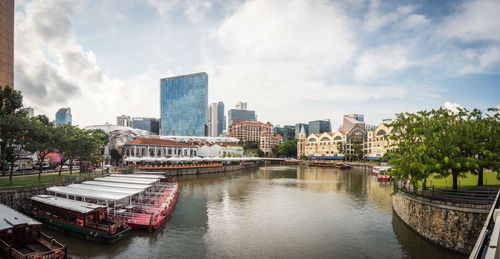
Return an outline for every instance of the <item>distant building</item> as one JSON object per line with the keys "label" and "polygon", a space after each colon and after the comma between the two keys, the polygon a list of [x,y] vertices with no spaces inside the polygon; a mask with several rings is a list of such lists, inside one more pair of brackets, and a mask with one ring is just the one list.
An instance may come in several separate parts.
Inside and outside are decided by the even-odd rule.
{"label": "distant building", "polygon": [[31,107],[27,107],[19,109],[22,111],[26,111],[28,118],[30,118],[34,117],[34,109]]}
{"label": "distant building", "polygon": [[228,112],[228,125],[231,125],[233,122],[238,121],[257,121],[257,117],[256,116],[255,111],[249,110],[247,110],[247,103],[242,102],[238,102],[235,107],[235,109],[230,109]]}
{"label": "distant building", "polygon": [[295,138],[295,126],[291,125],[285,125],[283,128],[283,141],[287,141],[292,140]]}
{"label": "distant building", "polygon": [[224,106],[223,102],[219,102],[217,103],[213,103],[209,105],[207,114],[208,122],[207,120],[208,130],[207,135],[213,137],[221,136],[223,131],[225,130],[225,123]]}
{"label": "distant building", "polygon": [[352,128],[356,125],[361,125],[364,129],[365,125],[364,120],[364,116],[359,114],[352,114],[348,115],[344,115],[343,120],[342,130],[346,132],[350,132]]}
{"label": "distant building", "polygon": [[284,130],[284,128],[278,125],[276,125],[273,129],[273,135],[276,136],[278,135],[283,136]]}
{"label": "distant building", "polygon": [[161,135],[192,136],[205,136],[206,120],[208,104],[208,76],[205,72],[193,74],[184,75],[160,79],[160,99],[161,121]]}
{"label": "distant building", "polygon": [[310,121],[309,124],[309,134],[314,134],[312,133],[320,134],[326,132],[331,132],[331,124],[329,119],[327,120],[322,120]]}
{"label": "distant building", "polygon": [[304,127],[304,131],[306,135],[309,135],[309,125],[305,123],[299,123],[295,124],[295,138],[298,139],[300,135],[300,130],[301,132],[302,127]]}
{"label": "distant building", "polygon": [[135,117],[133,117],[132,120],[132,128],[146,130],[156,135],[159,135],[160,131],[160,119],[156,118]]}
{"label": "distant building", "polygon": [[0,71],[0,88],[8,85],[14,89],[14,25],[15,7],[14,0],[1,0],[0,3]]}
{"label": "distant building", "polygon": [[260,137],[260,142],[259,146],[262,151],[263,151],[265,156],[270,156],[272,153],[272,148],[277,145],[281,144],[283,141],[283,137],[279,135],[275,136],[271,134],[266,133],[262,133]]}
{"label": "distant building", "polygon": [[236,121],[229,126],[229,137],[234,137],[246,143],[251,142],[256,143],[258,146],[262,140],[260,138],[262,134],[273,134],[273,125],[267,121],[267,123],[248,121]]}
{"label": "distant building", "polygon": [[119,126],[132,127],[132,120],[130,116],[122,115],[121,116],[117,116],[116,121],[117,119],[117,125]]}
{"label": "distant building", "polygon": [[72,119],[71,110],[68,106],[68,108],[62,108],[57,111],[56,116],[56,127],[65,124],[72,125]]}

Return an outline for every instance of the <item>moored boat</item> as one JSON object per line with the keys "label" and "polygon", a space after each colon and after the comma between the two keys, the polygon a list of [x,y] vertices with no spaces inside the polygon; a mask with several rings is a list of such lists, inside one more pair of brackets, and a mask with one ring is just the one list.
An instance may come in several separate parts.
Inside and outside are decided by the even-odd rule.
{"label": "moored boat", "polygon": [[107,206],[95,204],[74,200],[48,195],[38,195],[31,198],[31,206],[28,208],[34,217],[58,229],[65,230],[89,240],[107,243],[113,243],[125,237],[129,234],[131,228],[127,226],[125,221],[121,220],[112,220],[107,217]]}
{"label": "moored boat", "polygon": [[336,166],[336,168],[343,169],[351,168],[351,165],[343,163],[338,163],[334,166]]}
{"label": "moored boat", "polygon": [[309,166],[316,167],[333,167],[337,166],[333,163],[323,162],[312,162],[314,163],[310,163]]}
{"label": "moored boat", "polygon": [[298,165],[298,160],[296,159],[285,159],[284,162],[285,165]]}
{"label": "moored boat", "polygon": [[41,223],[29,217],[2,204],[0,204],[0,257],[3,258],[57,258],[67,258],[66,246],[60,243],[56,240],[40,231]]}

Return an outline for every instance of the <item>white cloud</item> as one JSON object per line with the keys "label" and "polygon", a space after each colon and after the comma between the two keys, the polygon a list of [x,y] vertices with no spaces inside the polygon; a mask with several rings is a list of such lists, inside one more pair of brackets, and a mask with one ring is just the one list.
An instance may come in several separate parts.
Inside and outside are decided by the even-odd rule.
{"label": "white cloud", "polygon": [[388,25],[393,24],[410,14],[415,10],[414,6],[407,5],[398,7],[392,12],[381,12],[379,9],[379,2],[375,0],[371,2],[370,10],[366,17],[364,21],[363,26],[364,31],[371,32],[375,32]]}
{"label": "white cloud", "polygon": [[430,23],[430,19],[429,19],[423,15],[419,14],[411,14],[405,18],[400,22],[400,26],[404,29],[412,29],[425,27],[429,25]]}
{"label": "white cloud", "polygon": [[447,102],[444,103],[444,108],[449,110],[454,113],[458,113],[460,107],[461,110],[463,107],[457,103]]}
{"label": "white cloud", "polygon": [[406,68],[409,62],[407,58],[407,49],[400,46],[384,46],[384,47],[373,49],[366,52],[361,55],[358,60],[357,65],[354,71],[354,78],[359,81],[373,81],[382,78],[386,78],[397,72]]}
{"label": "white cloud", "polygon": [[500,1],[494,0],[478,0],[474,1],[465,1],[456,13],[449,16],[443,23],[437,31],[441,36],[449,38],[457,38],[466,42],[483,41],[500,41]]}
{"label": "white cloud", "polygon": [[490,46],[480,49],[468,49],[463,52],[466,62],[463,67],[458,73],[462,75],[466,74],[481,73],[492,73],[497,72],[500,64],[500,45],[495,46]]}

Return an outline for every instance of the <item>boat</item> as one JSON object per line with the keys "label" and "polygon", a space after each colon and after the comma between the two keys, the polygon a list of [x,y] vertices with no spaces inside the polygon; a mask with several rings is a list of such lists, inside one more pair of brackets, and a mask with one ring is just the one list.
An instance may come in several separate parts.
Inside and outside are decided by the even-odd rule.
{"label": "boat", "polygon": [[298,165],[298,160],[294,159],[285,159],[284,162],[285,165]]}
{"label": "boat", "polygon": [[58,197],[50,195],[38,195],[31,198],[31,204],[29,210],[34,217],[58,229],[69,231],[73,234],[83,237],[88,240],[107,243],[113,243],[129,235],[130,227],[122,220],[112,220],[107,217],[107,206],[90,203]]}
{"label": "boat", "polygon": [[378,175],[381,171],[384,172],[382,171],[386,171],[391,168],[393,167],[390,166],[373,166],[373,170],[372,173],[374,176],[378,176]]}
{"label": "boat", "polygon": [[138,165],[137,164],[136,169],[141,170],[153,170],[151,171],[158,170],[167,170],[180,169],[207,168],[221,167],[224,165],[221,163],[198,163],[196,164],[182,164],[162,165]]}
{"label": "boat", "polygon": [[314,163],[310,163],[309,166],[316,167],[335,167],[335,164],[334,163],[322,162],[312,162]]}
{"label": "boat", "polygon": [[67,258],[66,246],[62,244],[53,238],[40,231],[41,223],[13,209],[2,204],[0,204],[0,258],[49,258],[60,259]]}
{"label": "boat", "polygon": [[346,169],[351,168],[351,165],[343,163],[338,163],[334,166],[337,168],[342,169]]}
{"label": "boat", "polygon": [[388,170],[390,167],[384,169],[380,169],[377,176],[377,180],[381,182],[383,182],[390,181],[392,177],[393,176],[388,175]]}

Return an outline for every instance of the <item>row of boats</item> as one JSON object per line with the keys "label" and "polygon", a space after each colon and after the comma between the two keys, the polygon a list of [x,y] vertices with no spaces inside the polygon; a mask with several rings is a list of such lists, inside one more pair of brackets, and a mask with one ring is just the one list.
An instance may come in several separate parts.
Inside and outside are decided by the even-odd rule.
{"label": "row of boats", "polygon": [[[165,223],[174,210],[178,197],[179,187],[177,182],[171,181],[159,174],[120,174],[103,177],[81,183],[47,188],[47,194],[33,196],[24,211],[33,217],[27,227],[22,227],[25,233],[11,231],[10,239],[8,227],[3,234],[0,221],[0,248],[7,257],[20,258],[66,258],[66,247],[62,245],[57,247],[46,246],[55,244],[53,240],[49,241],[39,238],[47,236],[39,231],[39,227],[33,228],[43,222],[53,227],[90,240],[107,243],[113,243],[129,235],[131,229],[151,231],[158,229]],[[21,216],[15,215],[3,221],[7,221]],[[12,214],[16,213],[23,215],[13,210]],[[14,255],[11,250],[17,251]]]}
{"label": "row of boats", "polygon": [[351,168],[351,165],[343,163],[338,163],[320,162],[312,162],[314,163],[310,163],[309,166],[316,167],[333,167],[341,169],[346,169]]}

